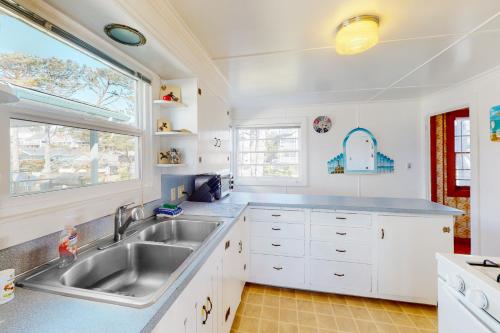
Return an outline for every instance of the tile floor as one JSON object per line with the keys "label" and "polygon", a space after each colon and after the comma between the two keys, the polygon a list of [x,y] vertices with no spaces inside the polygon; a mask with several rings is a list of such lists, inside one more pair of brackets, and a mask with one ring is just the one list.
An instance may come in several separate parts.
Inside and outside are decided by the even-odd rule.
{"label": "tile floor", "polygon": [[242,301],[238,309],[231,333],[307,333],[314,332],[318,333],[337,332],[376,333],[411,333],[426,333],[437,332],[437,307],[374,299],[304,291],[271,287],[253,284],[247,284],[242,296]]}

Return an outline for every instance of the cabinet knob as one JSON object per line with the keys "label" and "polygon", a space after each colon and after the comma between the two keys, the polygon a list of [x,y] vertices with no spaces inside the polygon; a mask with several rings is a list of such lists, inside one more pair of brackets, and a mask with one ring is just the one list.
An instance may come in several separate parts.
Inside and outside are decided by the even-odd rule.
{"label": "cabinet knob", "polygon": [[444,233],[450,233],[451,229],[450,227],[446,226],[445,227],[444,226],[442,230],[443,232]]}

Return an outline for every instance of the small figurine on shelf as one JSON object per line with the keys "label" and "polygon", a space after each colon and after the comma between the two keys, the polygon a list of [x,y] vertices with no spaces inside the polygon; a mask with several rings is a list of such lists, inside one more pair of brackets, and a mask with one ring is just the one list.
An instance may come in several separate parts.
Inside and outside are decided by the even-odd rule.
{"label": "small figurine on shelf", "polygon": [[174,148],[172,148],[167,154],[169,155],[171,163],[174,164],[180,164],[181,162],[181,156],[179,152]]}
{"label": "small figurine on shelf", "polygon": [[159,119],[157,122],[157,131],[160,132],[168,132],[172,131],[171,125],[169,121],[164,119]]}
{"label": "small figurine on shelf", "polygon": [[161,164],[180,164],[181,162],[181,154],[175,148],[171,148],[169,151],[165,152],[159,152],[158,157],[158,163]]}
{"label": "small figurine on shelf", "polygon": [[168,95],[165,95],[161,98],[166,101],[171,101],[178,102],[179,100],[179,98],[175,96],[171,91]]}
{"label": "small figurine on shelf", "polygon": [[180,93],[180,88],[176,86],[174,86],[163,84],[160,88],[160,95],[162,99],[162,100],[166,101],[181,102]]}

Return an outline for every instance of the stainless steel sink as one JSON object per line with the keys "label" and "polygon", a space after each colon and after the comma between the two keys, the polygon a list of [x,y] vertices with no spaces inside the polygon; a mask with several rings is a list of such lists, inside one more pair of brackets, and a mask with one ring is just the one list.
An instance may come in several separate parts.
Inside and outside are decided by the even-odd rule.
{"label": "stainless steel sink", "polygon": [[193,249],[183,247],[161,246],[153,244],[139,243],[131,243],[108,249],[75,264],[61,276],[61,283],[66,286],[135,297],[145,296],[157,290],[187,258],[193,251]]}
{"label": "stainless steel sink", "polygon": [[195,249],[199,247],[203,242],[220,224],[220,222],[194,221],[190,220],[183,220],[171,219],[151,226],[143,230],[138,234],[138,238],[143,241],[159,242],[167,244],[174,244],[178,246],[183,246],[190,247]]}
{"label": "stainless steel sink", "polygon": [[138,224],[123,241],[103,250],[98,249],[104,244],[110,245],[110,238],[104,239],[90,246],[80,253],[76,262],[67,268],[58,268],[56,260],[37,269],[26,277],[21,277],[17,282],[18,286],[74,297],[136,307],[143,307],[152,304],[171,287],[173,283],[190,264],[195,260],[202,250],[223,226],[224,219],[177,219],[157,220],[152,218]]}

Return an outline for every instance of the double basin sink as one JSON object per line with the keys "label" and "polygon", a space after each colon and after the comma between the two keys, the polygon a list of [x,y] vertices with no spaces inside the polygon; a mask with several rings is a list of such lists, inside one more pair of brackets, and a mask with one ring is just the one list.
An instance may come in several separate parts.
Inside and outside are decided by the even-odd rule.
{"label": "double basin sink", "polygon": [[[195,260],[201,249],[222,227],[223,221],[191,219],[171,219],[160,221],[152,219],[139,223],[135,230],[130,231],[124,240],[112,246],[102,250],[96,244],[79,254],[77,261],[67,268],[58,268],[58,262],[46,265],[30,276],[17,282],[19,286],[64,295],[136,307],[143,307],[154,303],[175,281],[184,270]],[[103,244],[110,243],[106,239]]]}

